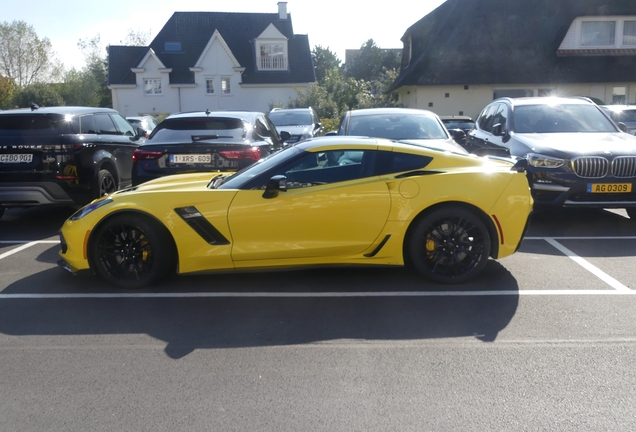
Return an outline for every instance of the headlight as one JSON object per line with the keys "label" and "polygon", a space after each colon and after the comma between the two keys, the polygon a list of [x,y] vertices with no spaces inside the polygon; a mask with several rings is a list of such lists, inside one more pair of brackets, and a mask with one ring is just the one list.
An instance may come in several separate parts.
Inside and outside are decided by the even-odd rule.
{"label": "headlight", "polygon": [[559,168],[565,164],[565,160],[563,159],[553,157],[539,154],[530,153],[525,156],[531,166],[539,168]]}
{"label": "headlight", "polygon": [[101,200],[91,203],[82,208],[71,216],[70,220],[74,221],[82,218],[97,209],[114,201],[110,198]]}

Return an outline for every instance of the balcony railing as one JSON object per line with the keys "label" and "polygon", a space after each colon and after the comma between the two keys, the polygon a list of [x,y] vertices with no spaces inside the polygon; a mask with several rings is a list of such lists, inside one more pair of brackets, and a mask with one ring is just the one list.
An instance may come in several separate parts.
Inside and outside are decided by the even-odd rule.
{"label": "balcony railing", "polygon": [[259,67],[260,70],[287,70],[287,58],[278,56],[276,57],[261,57]]}

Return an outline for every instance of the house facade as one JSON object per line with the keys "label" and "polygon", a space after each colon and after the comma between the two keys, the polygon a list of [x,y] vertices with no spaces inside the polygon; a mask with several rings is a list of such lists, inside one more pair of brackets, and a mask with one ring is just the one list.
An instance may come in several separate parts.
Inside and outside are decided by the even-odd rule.
{"label": "house facade", "polygon": [[153,115],[202,110],[245,110],[267,112],[272,106],[283,105],[315,83],[315,74],[307,35],[294,35],[291,16],[287,11],[285,2],[278,2],[278,13],[175,12],[148,47],[109,45],[108,86],[112,93],[113,108],[125,116]]}
{"label": "house facade", "polygon": [[547,96],[585,96],[606,104],[636,103],[636,2],[631,0],[535,0],[521,1],[499,0],[449,0],[407,29],[402,39],[403,44],[401,72],[389,91],[398,92],[400,102],[406,107],[431,110],[439,115],[467,115],[475,118],[488,103],[500,97]]}

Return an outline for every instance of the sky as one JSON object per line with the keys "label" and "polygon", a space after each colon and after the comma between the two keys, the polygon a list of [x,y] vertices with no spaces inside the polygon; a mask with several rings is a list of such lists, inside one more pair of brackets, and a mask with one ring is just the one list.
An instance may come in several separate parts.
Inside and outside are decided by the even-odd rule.
{"label": "sky", "polygon": [[[102,46],[121,44],[131,29],[135,32],[150,33],[151,41],[174,12],[181,11],[249,12],[278,13],[278,0],[243,0],[239,2],[211,0],[154,0],[150,1],[120,0],[97,1],[93,0],[25,0],[21,1],[3,1],[0,14],[0,22],[23,21],[32,26],[39,37],[49,39],[58,58],[68,70],[72,67],[80,69],[85,65],[84,58],[77,46],[78,40],[89,40],[99,35]],[[317,46],[330,49],[344,63],[346,49],[356,49],[372,38],[380,48],[402,48],[401,38],[408,27],[442,4],[446,0],[378,0],[371,2],[348,0],[287,0],[287,10],[291,17],[295,34],[307,34],[311,49]]]}

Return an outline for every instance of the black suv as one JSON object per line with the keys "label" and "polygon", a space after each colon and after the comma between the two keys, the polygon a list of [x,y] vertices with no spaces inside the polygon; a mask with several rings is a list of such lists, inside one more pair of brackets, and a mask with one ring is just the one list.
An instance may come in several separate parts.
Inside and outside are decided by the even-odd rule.
{"label": "black suv", "polygon": [[81,107],[54,107],[40,108],[34,106],[30,109],[15,109],[0,112],[0,217],[6,208],[48,205],[83,205],[94,199],[131,184],[132,156],[139,144],[140,134],[114,109]]}
{"label": "black suv", "polygon": [[595,104],[587,98],[559,98],[538,97],[534,98],[502,98],[494,101],[484,108],[476,122],[476,127],[467,135],[466,148],[475,154],[502,153],[527,160],[527,173],[535,206],[547,208],[573,207],[604,208],[625,208],[631,219],[636,219],[636,137],[624,132]]}

